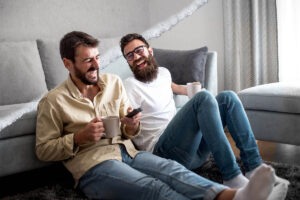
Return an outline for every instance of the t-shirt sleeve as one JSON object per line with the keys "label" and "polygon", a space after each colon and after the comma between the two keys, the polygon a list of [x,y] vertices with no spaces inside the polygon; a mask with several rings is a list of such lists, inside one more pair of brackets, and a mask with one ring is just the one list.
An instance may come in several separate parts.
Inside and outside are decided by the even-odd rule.
{"label": "t-shirt sleeve", "polygon": [[141,106],[141,97],[138,91],[137,85],[135,84],[133,80],[129,79],[126,79],[124,82],[124,86],[127,93],[127,95],[133,107],[136,108]]}
{"label": "t-shirt sleeve", "polygon": [[159,70],[160,68],[160,73],[161,73],[163,77],[169,81],[171,82],[169,83],[172,83],[172,79],[170,71],[166,68],[164,67],[160,67]]}

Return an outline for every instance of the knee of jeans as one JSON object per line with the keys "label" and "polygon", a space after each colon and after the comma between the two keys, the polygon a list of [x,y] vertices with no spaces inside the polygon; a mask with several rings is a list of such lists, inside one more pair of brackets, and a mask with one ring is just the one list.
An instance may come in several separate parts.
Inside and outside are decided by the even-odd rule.
{"label": "knee of jeans", "polygon": [[205,90],[206,91],[202,91],[196,94],[194,99],[197,104],[205,106],[206,108],[212,106],[216,106],[218,105],[216,100],[214,96],[209,91]]}
{"label": "knee of jeans", "polygon": [[216,97],[217,101],[220,103],[226,101],[230,101],[234,100],[235,101],[239,99],[236,93],[232,91],[223,91],[219,93]]}
{"label": "knee of jeans", "polygon": [[90,169],[80,178],[79,183],[79,188],[84,188],[86,184],[90,181],[91,177],[92,179],[96,179],[99,175],[101,176],[102,171],[103,173],[103,169],[114,169],[114,168],[118,169],[120,166],[120,161],[116,160],[106,160],[96,165]]}

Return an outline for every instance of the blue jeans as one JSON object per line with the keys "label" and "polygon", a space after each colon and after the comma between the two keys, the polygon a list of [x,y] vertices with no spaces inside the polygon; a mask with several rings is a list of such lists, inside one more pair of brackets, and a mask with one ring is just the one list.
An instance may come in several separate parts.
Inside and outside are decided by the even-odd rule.
{"label": "blue jeans", "polygon": [[159,157],[147,152],[140,152],[133,158],[130,157],[123,146],[121,146],[122,161],[112,160],[105,161],[97,165],[88,171],[79,181],[79,187],[87,197],[94,199],[135,200],[133,199],[157,200],[164,199],[162,200],[172,199],[177,200],[200,199],[213,199],[222,191],[228,187],[215,183],[200,176],[188,170],[183,166],[176,162]]}
{"label": "blue jeans", "polygon": [[162,157],[175,160],[190,169],[196,168],[200,166],[207,160],[208,156],[212,153],[215,160],[224,180],[229,180],[242,172],[237,163],[229,142],[224,132],[224,127],[227,126],[229,131],[239,150],[241,159],[246,172],[258,167],[262,162],[254,136],[244,109],[240,101],[235,93],[230,91],[226,91],[222,92],[215,97],[207,91],[201,91],[194,96],[190,101],[186,103],[184,107],[180,109],[176,115],[168,125],[155,146],[154,150],[154,154]]}

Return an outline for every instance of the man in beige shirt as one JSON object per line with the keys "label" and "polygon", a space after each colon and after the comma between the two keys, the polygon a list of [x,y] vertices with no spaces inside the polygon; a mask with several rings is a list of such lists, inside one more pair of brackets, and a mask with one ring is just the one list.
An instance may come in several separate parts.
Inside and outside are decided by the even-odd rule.
{"label": "man in beige shirt", "polygon": [[[147,152],[137,152],[131,140],[140,133],[140,122],[141,112],[130,118],[124,116],[132,110],[120,78],[111,74],[99,74],[99,61],[98,40],[83,32],[74,31],[65,35],[60,42],[60,53],[64,64],[70,73],[66,81],[46,94],[39,103],[36,133],[36,153],[39,159],[46,161],[62,161],[66,168],[72,173],[76,184],[89,198],[98,199],[219,199],[266,199],[273,187],[274,173],[270,167],[264,166],[257,170],[247,187],[238,190],[234,190],[206,179],[188,170],[176,162],[158,157]],[[112,138],[105,138],[103,124],[101,117],[105,116],[120,116],[121,125],[118,135]],[[259,178],[266,178],[271,183],[261,187],[254,184]],[[265,190],[264,195],[257,198],[255,191]]]}

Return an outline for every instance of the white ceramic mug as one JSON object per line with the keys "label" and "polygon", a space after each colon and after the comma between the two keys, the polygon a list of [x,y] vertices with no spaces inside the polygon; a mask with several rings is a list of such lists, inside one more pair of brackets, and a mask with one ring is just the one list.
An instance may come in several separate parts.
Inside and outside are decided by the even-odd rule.
{"label": "white ceramic mug", "polygon": [[187,83],[187,94],[190,99],[198,92],[202,90],[202,86],[200,82],[189,82],[191,83]]}
{"label": "white ceramic mug", "polygon": [[118,135],[119,133],[120,128],[119,127],[119,117],[117,116],[104,116],[106,117],[101,117],[104,127],[104,137],[107,138],[112,138]]}

